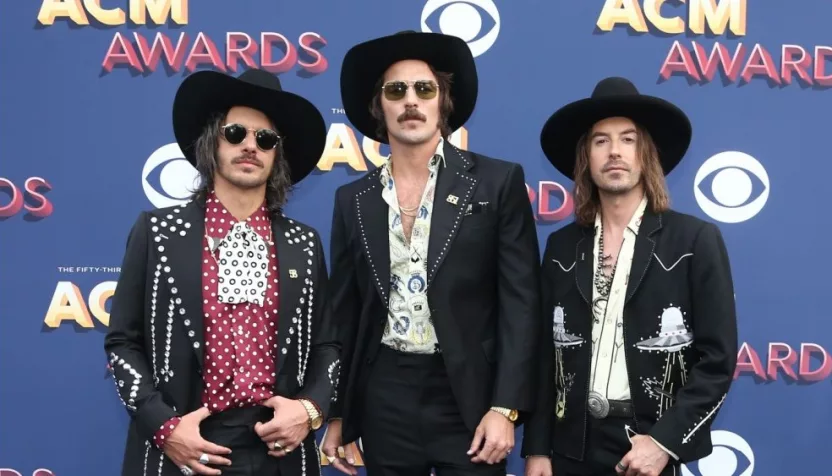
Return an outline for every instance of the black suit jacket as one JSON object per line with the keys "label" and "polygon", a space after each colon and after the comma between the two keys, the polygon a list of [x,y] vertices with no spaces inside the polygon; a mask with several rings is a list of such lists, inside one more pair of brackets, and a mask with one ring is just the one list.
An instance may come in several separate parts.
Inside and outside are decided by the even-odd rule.
{"label": "black suit jacket", "polygon": [[[203,387],[202,372],[204,347],[202,297],[202,253],[204,237],[204,208],[194,201],[185,205],[141,213],[132,228],[112,304],[109,327],[104,346],[112,370],[117,392],[131,417],[122,470],[123,476],[139,476],[144,474],[181,475],[181,471],[152,444],[153,435],[167,419],[199,409]],[[325,260],[318,234],[311,228],[282,216],[271,218],[279,269],[278,339],[280,346],[276,364],[275,394],[291,398],[305,397],[315,402],[326,416],[334,393],[339,354],[336,332],[326,308],[327,276]],[[314,436],[311,431],[302,448],[283,458],[281,465],[288,474],[300,474],[303,452],[306,456],[306,473],[319,474],[319,459]],[[303,326],[302,340],[289,328]],[[308,364],[299,363],[298,346]],[[290,277],[290,270],[297,271],[297,278]],[[309,319],[313,336],[309,340]]]}
{"label": "black suit jacket", "polygon": [[[444,167],[439,172],[429,239],[427,296],[443,358],[465,423],[473,431],[491,405],[527,411],[533,409],[537,357],[534,337],[540,326],[539,299],[539,247],[522,169],[520,165],[460,150],[446,142],[444,148]],[[340,188],[336,192],[331,241],[331,304],[342,331],[342,373],[333,415],[343,417],[342,437],[346,443],[361,436],[362,402],[369,366],[376,355],[387,317],[390,280],[390,253],[388,229],[388,206],[381,195],[380,168]]]}
{"label": "black suit jacket", "polygon": [[[736,365],[738,339],[733,285],[728,255],[721,234],[716,226],[689,215],[669,211],[661,214],[646,213],[639,228],[626,295],[624,313],[624,350],[638,433],[649,435],[678,456],[683,464],[711,454],[710,427],[729,390]],[[541,277],[544,321],[540,374],[541,385],[537,411],[524,428],[523,455],[549,455],[553,452],[576,459],[583,459],[586,445],[587,401],[591,360],[594,227],[588,228],[573,223],[549,235],[544,254]],[[681,311],[684,329],[670,329],[692,334],[693,343],[678,351],[645,350],[645,340],[659,336],[663,314],[672,307]],[[563,312],[565,333],[584,339],[580,345],[557,345],[553,333],[553,316],[557,306]],[[565,408],[562,419],[555,417],[557,396],[565,396]],[[670,310],[664,323],[670,324],[677,311]]]}

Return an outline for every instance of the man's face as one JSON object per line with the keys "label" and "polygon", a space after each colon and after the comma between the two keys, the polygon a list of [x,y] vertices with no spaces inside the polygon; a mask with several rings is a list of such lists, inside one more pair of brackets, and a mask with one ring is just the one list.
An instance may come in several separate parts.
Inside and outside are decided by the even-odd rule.
{"label": "man's face", "polygon": [[[402,92],[403,86],[389,83],[396,81],[404,82],[408,86],[401,99],[389,98],[386,91],[381,92],[381,104],[390,141],[397,141],[404,144],[417,145],[436,139],[440,134],[440,109],[439,105],[440,97],[435,77],[426,63],[418,60],[405,60],[396,63],[389,67],[383,78],[383,84],[387,84],[390,92]],[[425,94],[433,97],[424,98]]]}
{"label": "man's face", "polygon": [[266,151],[258,147],[255,131],[262,129],[274,130],[273,126],[265,114],[252,108],[238,106],[230,109],[222,126],[237,124],[247,129],[245,137],[237,145],[226,139],[226,135],[221,128],[217,154],[217,170],[215,181],[222,180],[238,188],[247,189],[260,187],[268,181],[273,167],[276,154],[276,147]]}
{"label": "man's face", "polygon": [[621,117],[615,117],[602,120],[593,125],[590,134],[589,161],[591,175],[593,181],[600,190],[612,194],[626,194],[640,184],[642,167],[638,154],[638,135],[635,124],[629,119]]}

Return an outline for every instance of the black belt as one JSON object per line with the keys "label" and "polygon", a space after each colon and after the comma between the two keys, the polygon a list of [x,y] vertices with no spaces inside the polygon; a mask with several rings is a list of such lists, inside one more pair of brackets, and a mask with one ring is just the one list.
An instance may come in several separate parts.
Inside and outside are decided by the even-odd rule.
{"label": "black belt", "polygon": [[588,408],[590,415],[597,419],[601,419],[609,417],[626,418],[630,418],[634,416],[634,408],[631,400],[609,400],[595,392],[590,392],[588,403]]}

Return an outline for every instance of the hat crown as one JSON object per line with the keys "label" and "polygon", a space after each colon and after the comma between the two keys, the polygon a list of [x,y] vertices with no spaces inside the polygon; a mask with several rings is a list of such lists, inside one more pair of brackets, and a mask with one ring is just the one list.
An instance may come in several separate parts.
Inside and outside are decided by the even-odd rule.
{"label": "hat crown", "polygon": [[257,86],[278,91],[282,91],[282,87],[279,78],[273,74],[261,69],[249,69],[241,74],[238,78],[241,81]]}
{"label": "hat crown", "polygon": [[602,80],[598,83],[593,91],[592,96],[593,99],[619,96],[638,96],[639,92],[633,83],[625,78],[617,77],[610,77]]}

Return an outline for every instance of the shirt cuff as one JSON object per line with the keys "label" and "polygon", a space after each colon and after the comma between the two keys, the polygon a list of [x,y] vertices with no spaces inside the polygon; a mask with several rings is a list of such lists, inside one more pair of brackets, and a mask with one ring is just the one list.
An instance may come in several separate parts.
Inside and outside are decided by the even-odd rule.
{"label": "shirt cuff", "polygon": [[172,433],[175,428],[181,420],[181,418],[177,416],[172,418],[164,423],[158,431],[154,435],[153,441],[159,450],[163,450],[166,441]]}
{"label": "shirt cuff", "polygon": [[660,448],[676,460],[679,460],[678,456],[676,455],[672,452],[659,443],[656,439],[651,436],[650,435],[651,440]]}

